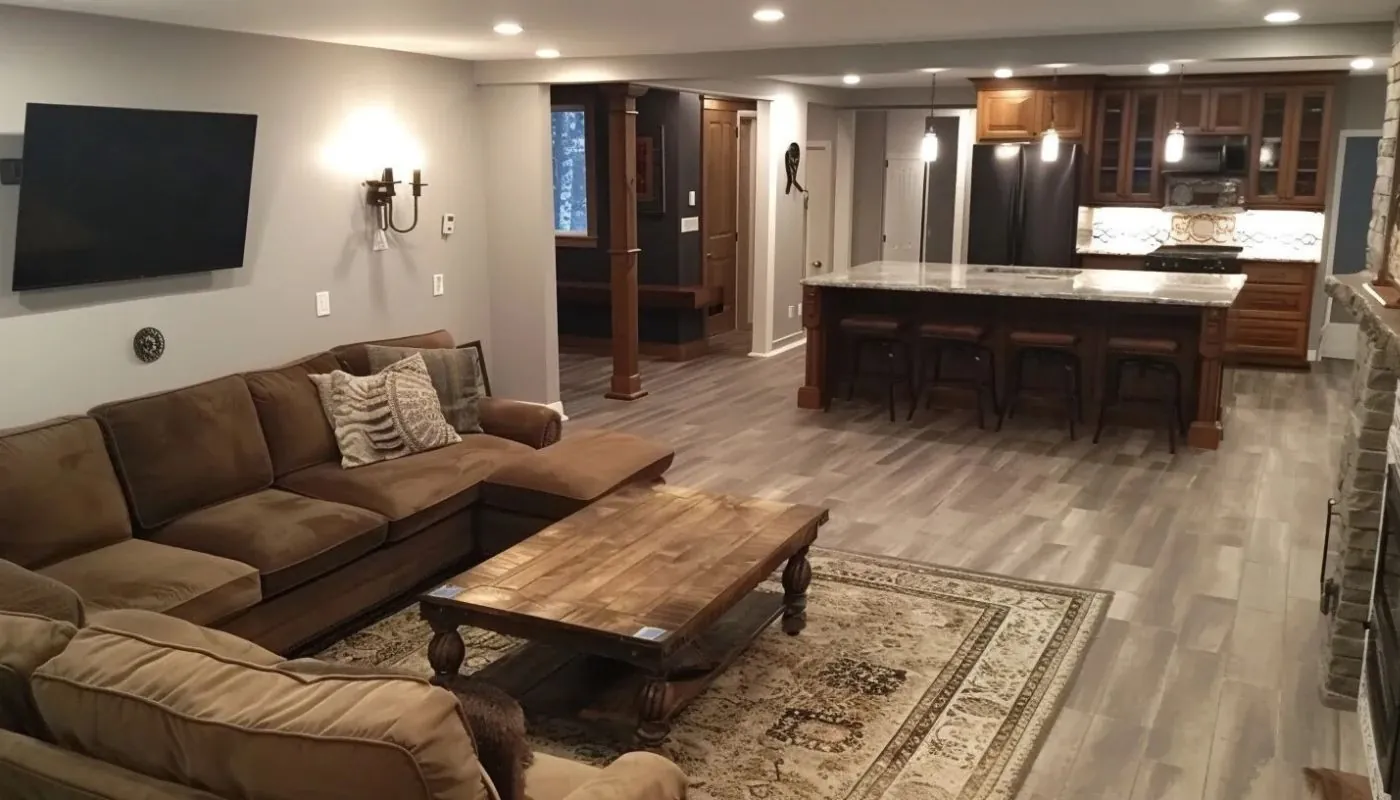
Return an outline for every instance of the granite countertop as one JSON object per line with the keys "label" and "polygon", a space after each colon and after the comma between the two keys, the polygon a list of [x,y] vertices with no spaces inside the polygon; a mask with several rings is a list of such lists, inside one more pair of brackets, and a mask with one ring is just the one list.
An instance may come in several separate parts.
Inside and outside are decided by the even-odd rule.
{"label": "granite countertop", "polygon": [[[1237,255],[1239,260],[1250,261],[1301,263],[1321,263],[1320,255],[1300,253],[1292,250],[1272,250],[1256,248],[1246,248]],[[1122,245],[1102,247],[1094,246],[1077,248],[1078,255],[1100,255],[1107,256],[1140,257],[1147,255],[1158,247],[1154,245],[1144,245],[1144,249],[1131,245]]]}
{"label": "granite countertop", "polygon": [[849,272],[807,278],[802,283],[809,286],[1055,299],[1218,307],[1230,307],[1246,281],[1243,275],[1177,274],[1145,271],[1074,269],[880,261],[853,267]]}

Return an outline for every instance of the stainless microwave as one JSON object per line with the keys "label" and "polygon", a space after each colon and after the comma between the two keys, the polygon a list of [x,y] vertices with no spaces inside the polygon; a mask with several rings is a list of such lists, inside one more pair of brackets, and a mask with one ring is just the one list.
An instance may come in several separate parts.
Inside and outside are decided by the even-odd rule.
{"label": "stainless microwave", "polygon": [[1170,173],[1200,175],[1247,175],[1249,170],[1249,140],[1247,136],[1216,136],[1187,134],[1183,158],[1179,162],[1163,164],[1163,173]]}

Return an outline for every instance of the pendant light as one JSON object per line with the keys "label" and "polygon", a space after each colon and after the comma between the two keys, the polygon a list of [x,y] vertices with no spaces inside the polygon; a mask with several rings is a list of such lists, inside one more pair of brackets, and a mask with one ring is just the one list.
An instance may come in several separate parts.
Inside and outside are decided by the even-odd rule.
{"label": "pendant light", "polygon": [[1055,100],[1059,69],[1055,68],[1052,80],[1052,88],[1050,93],[1049,124],[1042,136],[1040,152],[1042,162],[1055,162],[1058,158],[1060,147],[1060,137],[1055,127]]}
{"label": "pendant light", "polygon": [[1172,129],[1166,136],[1163,156],[1166,163],[1177,163],[1183,160],[1186,141],[1185,133],[1179,122],[1181,95],[1181,87],[1184,82],[1185,66],[1183,62],[1180,69],[1179,79],[1176,96],[1177,120]]}
{"label": "pendant light", "polygon": [[936,72],[931,75],[931,90],[930,113],[926,118],[925,131],[920,147],[920,155],[923,162],[928,163],[936,162],[939,155],[939,143],[936,131],[934,111],[936,107]]}

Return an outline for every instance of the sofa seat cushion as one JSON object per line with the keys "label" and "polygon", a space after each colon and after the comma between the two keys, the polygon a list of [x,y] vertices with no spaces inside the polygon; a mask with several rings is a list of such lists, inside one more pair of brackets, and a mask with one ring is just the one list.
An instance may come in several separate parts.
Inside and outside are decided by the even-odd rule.
{"label": "sofa seat cushion", "polygon": [[131,537],[131,525],[126,503],[97,422],[89,417],[65,417],[25,427],[0,431],[0,557],[25,567],[36,568]]}
{"label": "sofa seat cushion", "polygon": [[0,785],[6,792],[4,800],[222,800],[203,791],[153,779],[26,736],[0,731]]}
{"label": "sofa seat cushion", "polygon": [[85,623],[85,611],[81,599],[72,588],[51,578],[0,559],[0,612],[14,612],[35,615],[66,622],[78,627]]}
{"label": "sofa seat cushion", "polygon": [[136,519],[143,530],[153,530],[189,512],[271,486],[274,469],[248,384],[241,376],[235,375],[167,392],[98,406],[90,411],[103,427],[114,462]]}
{"label": "sofa seat cushion", "polygon": [[387,536],[387,521],[381,516],[354,506],[311,498],[278,489],[268,489],[186,515],[149,536],[154,542],[229,559],[256,567],[261,575],[262,595],[266,599],[308,582],[350,562],[384,544]]}
{"label": "sofa seat cushion", "polygon": [[470,733],[454,696],[416,677],[307,676],[227,658],[196,648],[157,644],[119,630],[90,626],[78,632],[65,651],[36,670],[31,680],[36,705],[59,745],[158,779],[196,786],[222,797],[291,800],[319,798],[418,800],[484,800],[485,790]]}
{"label": "sofa seat cushion", "polygon": [[139,539],[130,539],[47,567],[39,572],[74,588],[90,611],[130,608],[165,613],[197,624],[212,625],[258,603],[261,599],[259,575],[256,567],[228,559]]}
{"label": "sofa seat cushion", "polygon": [[674,450],[651,440],[614,431],[592,429],[571,432],[557,443],[510,462],[491,474],[483,491],[483,501],[494,507],[545,519],[559,520],[629,483],[659,479],[670,466],[674,458]]}
{"label": "sofa seat cushion", "polygon": [[525,775],[527,800],[663,800],[684,800],[688,781],[683,771],[667,758],[653,753],[641,751],[626,753],[603,768],[596,767],[536,752],[533,764]]}
{"label": "sofa seat cushion", "polygon": [[12,731],[45,739],[50,738],[35,709],[29,683],[34,670],[64,650],[79,628],[72,624],[28,614],[0,612],[0,729]]}
{"label": "sofa seat cushion", "polygon": [[492,471],[504,464],[535,452],[525,445],[485,434],[468,434],[460,443],[406,457],[347,470],[335,463],[319,465],[284,476],[277,482],[280,487],[310,497],[364,508],[389,519],[388,541],[400,541],[472,505],[478,498],[480,485]]}

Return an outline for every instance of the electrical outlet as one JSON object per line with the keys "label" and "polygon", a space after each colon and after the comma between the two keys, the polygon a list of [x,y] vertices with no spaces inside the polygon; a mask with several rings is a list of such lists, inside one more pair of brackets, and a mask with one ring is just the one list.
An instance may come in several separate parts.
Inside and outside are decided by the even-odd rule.
{"label": "electrical outlet", "polygon": [[321,291],[316,293],[315,297],[316,303],[316,313],[318,317],[330,316],[330,300],[328,291]]}
{"label": "electrical outlet", "polygon": [[448,213],[443,215],[442,220],[441,232],[444,237],[449,236],[455,232],[455,214]]}
{"label": "electrical outlet", "polygon": [[795,306],[789,304],[788,309],[788,318],[794,318],[795,314]]}
{"label": "electrical outlet", "polygon": [[444,274],[433,274],[433,296],[440,296],[444,294]]}
{"label": "electrical outlet", "polygon": [[688,194],[688,202],[689,206],[694,207],[696,204],[696,192],[692,189]]}
{"label": "electrical outlet", "polygon": [[700,217],[683,217],[681,220],[681,233],[696,232],[700,230]]}

